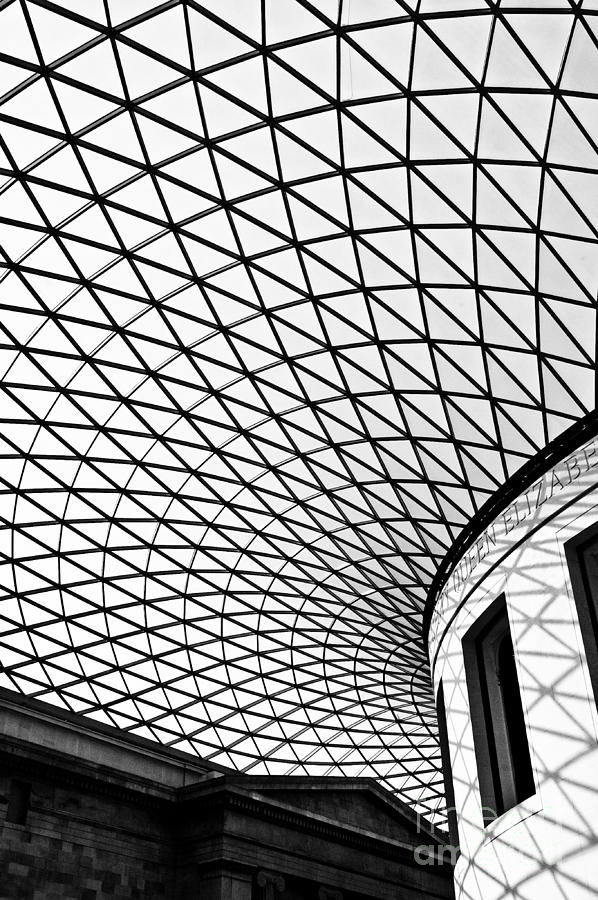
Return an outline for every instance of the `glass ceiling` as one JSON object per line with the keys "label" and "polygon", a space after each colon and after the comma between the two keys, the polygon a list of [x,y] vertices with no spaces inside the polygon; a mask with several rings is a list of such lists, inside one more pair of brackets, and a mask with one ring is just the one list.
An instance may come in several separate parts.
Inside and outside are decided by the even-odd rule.
{"label": "glass ceiling", "polygon": [[158,5],[142,0],[11,0],[0,3],[0,291],[2,338],[1,684],[119,727],[250,772],[371,775],[441,824],[443,813],[432,691],[420,633],[422,604],[435,567],[470,516],[525,460],[594,406],[598,211],[598,2],[446,0],[175,0]]}

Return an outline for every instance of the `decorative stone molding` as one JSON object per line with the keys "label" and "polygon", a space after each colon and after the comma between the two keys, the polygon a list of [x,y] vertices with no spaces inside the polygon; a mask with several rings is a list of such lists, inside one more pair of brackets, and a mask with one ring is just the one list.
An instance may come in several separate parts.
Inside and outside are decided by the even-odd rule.
{"label": "decorative stone molding", "polygon": [[275,900],[276,895],[283,892],[285,888],[285,880],[283,876],[277,873],[265,870],[259,870],[256,881],[258,888],[257,893],[259,900]]}
{"label": "decorative stone molding", "polygon": [[342,892],[338,889],[328,887],[324,886],[320,886],[318,893],[319,900],[343,900],[343,896]]}

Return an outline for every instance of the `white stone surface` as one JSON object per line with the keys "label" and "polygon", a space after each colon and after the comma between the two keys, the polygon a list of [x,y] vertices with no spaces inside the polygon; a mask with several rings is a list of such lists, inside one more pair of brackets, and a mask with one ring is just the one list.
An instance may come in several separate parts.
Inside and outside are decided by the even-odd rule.
{"label": "white stone surface", "polygon": [[[564,551],[566,541],[598,520],[598,486],[594,442],[547,473],[528,503],[524,494],[504,515],[499,516],[489,531],[497,537],[495,545],[484,538],[478,543],[485,551],[459,567],[466,577],[451,578],[437,605],[430,631],[430,652],[436,690],[443,681],[461,850],[455,873],[457,900],[499,900],[510,897],[532,900],[579,900],[598,896],[598,733],[596,709]],[[494,820],[487,828],[483,826],[461,640],[471,625],[497,596],[504,591],[514,646],[537,794]],[[526,513],[516,525],[517,509]]]}

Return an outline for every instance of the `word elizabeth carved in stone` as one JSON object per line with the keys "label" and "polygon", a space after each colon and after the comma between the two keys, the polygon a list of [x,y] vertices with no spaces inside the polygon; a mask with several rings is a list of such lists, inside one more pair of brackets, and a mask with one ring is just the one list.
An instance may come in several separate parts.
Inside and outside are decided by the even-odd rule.
{"label": "word elizabeth carved in stone", "polygon": [[457,591],[462,588],[480,563],[496,546],[498,539],[507,535],[516,527],[531,516],[555,495],[598,464],[597,442],[598,438],[594,438],[547,473],[526,490],[498,516],[496,520],[484,531],[454,568],[439,598],[436,609],[441,609],[450,592]]}

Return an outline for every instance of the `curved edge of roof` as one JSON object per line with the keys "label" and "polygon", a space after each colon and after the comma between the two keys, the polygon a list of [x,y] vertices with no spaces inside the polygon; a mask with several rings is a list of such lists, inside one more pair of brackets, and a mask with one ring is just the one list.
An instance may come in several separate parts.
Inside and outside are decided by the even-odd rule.
{"label": "curved edge of roof", "polygon": [[432,616],[437,600],[450,575],[455,564],[470,548],[484,530],[498,515],[539,477],[576,449],[584,440],[598,435],[598,407],[577,421],[550,442],[511,476],[503,484],[483,505],[464,528],[443,558],[434,576],[425,602],[422,626],[422,634],[426,649]]}

